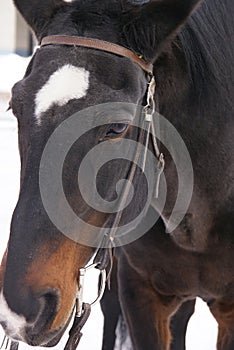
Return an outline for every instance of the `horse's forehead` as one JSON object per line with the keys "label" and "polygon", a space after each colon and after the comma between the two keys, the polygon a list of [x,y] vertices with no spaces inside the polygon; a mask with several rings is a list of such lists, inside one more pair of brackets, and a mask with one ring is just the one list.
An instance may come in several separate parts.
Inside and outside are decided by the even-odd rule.
{"label": "horse's forehead", "polygon": [[65,64],[52,73],[48,78],[46,82],[39,90],[36,94],[35,101],[35,115],[38,121],[40,122],[41,115],[49,109],[53,105],[63,106],[71,100],[74,99],[80,99],[86,96],[89,86],[89,78],[90,74],[85,68],[79,67],[74,66],[70,64]]}
{"label": "horse's forehead", "polygon": [[144,93],[146,88],[146,80],[143,71],[135,64],[128,59],[109,54],[89,50],[75,49],[70,50],[59,46],[38,50],[31,61],[23,80],[19,82],[13,90],[13,98],[16,107],[19,100],[25,101],[25,96],[28,96],[27,107],[37,124],[40,125],[44,120],[48,120],[47,116],[53,116],[52,120],[55,121],[54,112],[54,107],[59,108],[67,105],[70,100],[74,101],[68,105],[66,110],[61,108],[62,114],[56,108],[58,118],[63,118],[89,106],[102,104],[108,102],[128,102],[138,104]]}

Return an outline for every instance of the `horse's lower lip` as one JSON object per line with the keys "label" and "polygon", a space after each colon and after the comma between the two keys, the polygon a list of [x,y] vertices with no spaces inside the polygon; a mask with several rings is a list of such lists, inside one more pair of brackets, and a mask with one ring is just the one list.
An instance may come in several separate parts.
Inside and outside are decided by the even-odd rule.
{"label": "horse's lower lip", "polygon": [[55,332],[49,334],[44,337],[42,335],[34,336],[30,336],[30,334],[26,334],[24,341],[27,344],[31,346],[32,346],[53,347],[57,345],[62,337],[64,333],[65,329],[62,329],[61,331]]}
{"label": "horse's lower lip", "polygon": [[70,323],[73,313],[74,312],[72,312],[67,322],[64,326],[57,330],[51,332],[44,336],[42,335],[42,331],[39,335],[31,334],[30,333],[30,329],[26,331],[25,341],[28,345],[33,346],[52,347],[56,346],[58,344],[65,332]]}
{"label": "horse's lower lip", "polygon": [[34,336],[33,339],[26,338],[26,343],[31,346],[36,346],[51,347],[56,346],[59,342],[63,335],[63,332],[61,332],[53,337],[48,341],[42,341],[40,338],[40,336],[37,340]]}

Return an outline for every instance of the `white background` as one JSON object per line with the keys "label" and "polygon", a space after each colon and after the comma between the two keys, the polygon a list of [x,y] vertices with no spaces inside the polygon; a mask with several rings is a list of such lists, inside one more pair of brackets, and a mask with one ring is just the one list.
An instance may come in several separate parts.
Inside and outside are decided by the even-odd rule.
{"label": "white background", "polygon": [[[0,256],[1,257],[4,251],[8,238],[11,215],[17,200],[19,185],[19,159],[17,147],[17,125],[15,119],[10,112],[5,112],[7,105],[7,100],[1,93],[8,93],[13,83],[22,77],[27,61],[14,55],[0,56]],[[217,324],[209,312],[205,303],[198,298],[195,315],[191,319],[189,325],[186,340],[186,350],[216,350]],[[83,335],[79,348],[81,350],[101,350],[103,318],[99,306],[95,306],[92,311],[91,317],[84,328]],[[90,274],[86,282],[85,296],[89,302],[96,297],[97,275]],[[20,350],[39,349],[41,348],[32,348],[24,344],[20,344]],[[61,342],[54,349],[62,349],[66,341],[66,335]],[[0,328],[0,345],[3,338],[3,332]]]}

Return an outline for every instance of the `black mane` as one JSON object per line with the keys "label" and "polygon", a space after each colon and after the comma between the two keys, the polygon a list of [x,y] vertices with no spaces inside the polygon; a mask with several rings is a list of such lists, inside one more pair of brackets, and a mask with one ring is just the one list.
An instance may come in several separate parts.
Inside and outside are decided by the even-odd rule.
{"label": "black mane", "polygon": [[[163,55],[159,56],[156,62],[156,72],[161,63],[162,57],[173,52],[177,55],[183,54],[185,59],[185,63],[192,88],[192,99],[198,104],[200,104],[201,97],[204,105],[204,100],[210,104],[215,100],[214,95],[218,99],[223,98],[223,102],[232,109],[232,98],[231,93],[234,80],[232,67],[229,63],[234,61],[233,53],[234,51],[234,42],[232,38],[234,28],[233,24],[234,12],[234,2],[231,0],[204,0],[199,7],[187,21],[175,38],[168,46],[164,48]],[[139,53],[141,52],[141,44],[147,42],[152,51],[157,44],[153,35],[152,27],[148,26],[148,31],[139,33],[137,29],[140,22],[136,21],[125,25],[125,33],[129,47]],[[171,70],[170,62],[166,69]],[[176,59],[172,64],[177,64]],[[163,66],[166,62],[163,58]]]}
{"label": "black mane", "polygon": [[[178,35],[179,40],[179,44],[185,56],[187,64],[189,76],[193,86],[196,97],[203,95],[207,98],[211,98],[214,102],[214,94],[218,92],[219,99],[223,97],[224,101],[232,108],[231,93],[234,80],[232,67],[229,63],[234,61],[233,52],[234,54],[234,42],[232,39],[233,32],[234,2],[231,0],[224,0],[220,2],[219,0],[206,0],[196,12],[191,17]],[[223,94],[220,94],[220,89],[223,90]]]}
{"label": "black mane", "polygon": [[[187,70],[192,89],[192,98],[199,105],[201,98],[211,105],[214,100],[214,96],[222,98],[224,103],[232,108],[231,93],[234,80],[232,67],[228,64],[233,61],[234,43],[231,39],[233,32],[234,4],[233,0],[204,0],[199,7],[187,21],[173,41],[168,45],[172,45],[172,49],[166,47],[163,54],[173,51],[173,47],[180,51],[184,56],[186,62]],[[136,19],[132,22],[128,12],[133,8],[137,11],[145,1],[129,1],[129,3],[115,0],[104,0],[100,1],[90,0],[79,0],[71,3],[68,15],[68,24],[72,19],[73,27],[75,24],[76,35],[88,35],[87,28],[91,31],[95,27],[95,34],[97,38],[102,38],[103,34],[103,26],[106,27],[106,40],[111,40],[130,48],[139,54],[143,54],[146,58],[151,56],[151,52],[155,51],[154,47],[157,45],[156,39],[153,35],[154,31],[150,25],[147,32],[138,30],[139,23]],[[148,52],[142,52],[142,43],[147,44],[148,48]],[[111,37],[113,32],[119,33],[117,37]],[[158,56],[159,62],[162,56]],[[112,31],[113,26],[117,29]]]}

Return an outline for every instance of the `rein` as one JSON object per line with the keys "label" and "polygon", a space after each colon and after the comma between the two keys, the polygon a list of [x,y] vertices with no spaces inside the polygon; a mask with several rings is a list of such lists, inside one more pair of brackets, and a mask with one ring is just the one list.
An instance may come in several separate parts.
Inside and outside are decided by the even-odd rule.
{"label": "rein", "polygon": [[[47,36],[43,38],[40,44],[41,47],[49,45],[63,45],[84,47],[107,52],[127,58],[139,66],[146,72],[149,80],[147,92],[147,103],[143,110],[143,122],[144,128],[141,128],[140,134],[137,142],[138,144],[128,178],[120,200],[120,207],[124,209],[131,188],[131,184],[134,178],[141,155],[141,145],[145,142],[145,150],[142,161],[142,171],[144,171],[150,136],[152,139],[152,143],[154,152],[158,161],[158,166],[155,195],[156,199],[158,196],[158,192],[160,177],[164,169],[165,163],[163,154],[159,150],[157,143],[156,135],[153,120],[153,116],[156,111],[155,108],[154,96],[156,88],[155,79],[153,75],[153,64],[147,62],[131,50],[116,44],[96,39],[73,36],[65,36],[55,35],[53,36]],[[113,251],[114,247],[113,242],[122,217],[123,210],[119,210],[116,215],[112,226],[109,233],[105,234],[102,242],[94,255],[93,264],[85,268],[81,268],[79,272],[78,290],[76,300],[74,321],[69,333],[69,338],[65,346],[64,350],[76,350],[82,335],[81,331],[89,316],[91,311],[91,307],[101,300],[105,289],[107,269],[109,277],[112,267]],[[98,296],[94,302],[90,304],[83,302],[83,293],[85,274],[90,268],[95,268],[99,270],[101,275],[101,281]],[[17,350],[18,346],[17,342],[12,342],[10,350]],[[7,342],[6,350],[9,345]],[[100,248],[104,246],[109,248]],[[3,348],[3,343],[1,348]]]}

